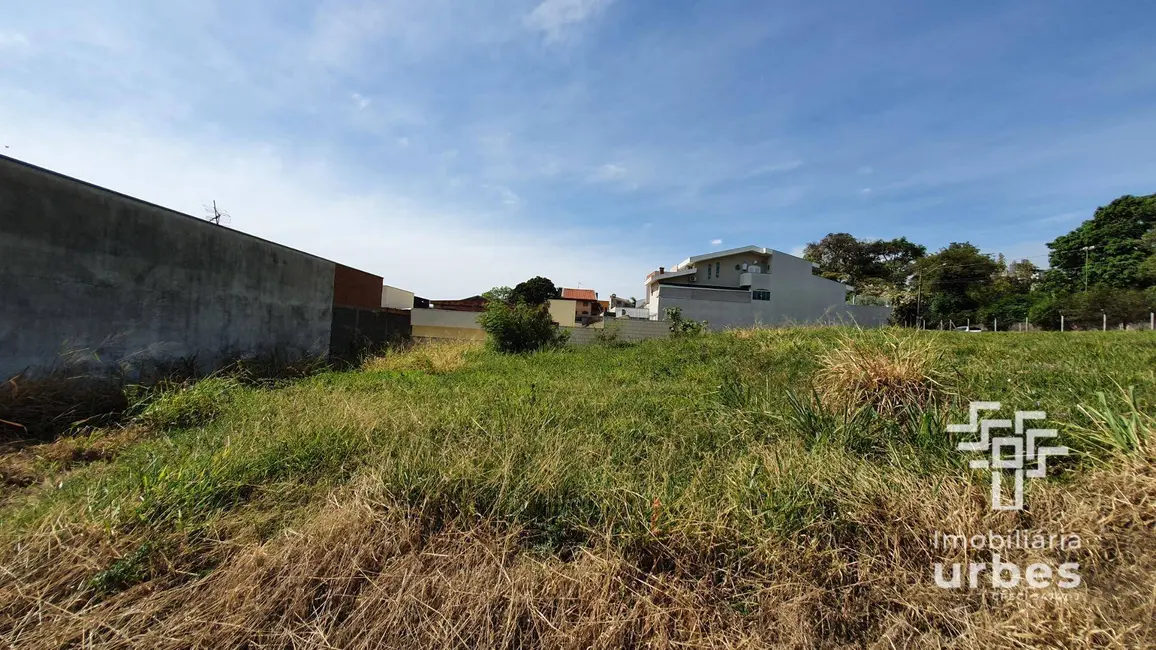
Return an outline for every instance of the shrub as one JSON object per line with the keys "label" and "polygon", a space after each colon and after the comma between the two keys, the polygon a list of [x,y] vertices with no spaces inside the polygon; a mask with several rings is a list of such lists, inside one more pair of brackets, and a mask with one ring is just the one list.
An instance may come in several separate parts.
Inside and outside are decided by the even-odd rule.
{"label": "shrub", "polygon": [[490,302],[480,320],[483,330],[489,335],[491,344],[498,352],[513,353],[529,352],[545,347],[550,347],[564,344],[569,338],[569,333],[560,331],[557,325],[552,322],[548,308],[545,304],[535,305],[520,302],[513,305],[497,302]]}
{"label": "shrub", "polygon": [[675,336],[684,335],[695,335],[703,333],[707,326],[707,321],[697,321],[684,319],[681,313],[681,308],[675,307],[665,308],[664,313],[668,322],[670,323],[670,330]]}

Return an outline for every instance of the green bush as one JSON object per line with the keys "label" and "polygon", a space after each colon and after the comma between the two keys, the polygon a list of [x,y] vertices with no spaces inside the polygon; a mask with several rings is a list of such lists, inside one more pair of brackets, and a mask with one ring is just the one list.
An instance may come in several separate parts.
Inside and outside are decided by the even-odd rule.
{"label": "green bush", "polygon": [[664,313],[667,320],[670,324],[670,330],[675,336],[684,335],[695,335],[703,333],[706,329],[707,325],[707,321],[700,321],[690,320],[683,318],[680,308],[676,307],[665,308]]}
{"label": "green bush", "polygon": [[561,331],[551,319],[547,304],[533,305],[521,302],[512,305],[495,301],[489,303],[480,320],[483,329],[489,335],[491,344],[498,352],[511,353],[531,352],[546,347],[555,347],[563,344],[569,339],[569,333]]}

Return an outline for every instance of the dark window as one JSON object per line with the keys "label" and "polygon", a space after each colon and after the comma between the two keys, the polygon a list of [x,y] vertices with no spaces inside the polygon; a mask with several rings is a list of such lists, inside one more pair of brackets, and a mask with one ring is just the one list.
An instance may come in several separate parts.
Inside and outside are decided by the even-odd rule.
{"label": "dark window", "polygon": [[770,292],[765,290],[756,290],[752,292],[752,299],[757,300],[768,301],[770,297]]}
{"label": "dark window", "polygon": [[707,269],[708,273],[706,278],[711,279],[712,268],[711,265],[708,264]]}
{"label": "dark window", "polygon": [[715,267],[715,273],[716,277],[720,277],[721,275],[721,262],[716,262]]}

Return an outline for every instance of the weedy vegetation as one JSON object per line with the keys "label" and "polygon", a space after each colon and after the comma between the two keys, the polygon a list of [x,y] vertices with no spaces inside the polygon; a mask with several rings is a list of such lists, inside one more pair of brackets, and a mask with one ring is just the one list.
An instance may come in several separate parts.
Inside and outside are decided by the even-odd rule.
{"label": "weedy vegetation", "polygon": [[[1156,384],[1156,338],[1144,332],[968,334],[800,328],[727,332],[509,354],[475,344],[421,343],[365,361],[361,368],[262,384],[218,376],[149,393],[124,423],[4,450],[0,465],[6,477],[0,514],[0,643],[18,648],[489,647],[736,647],[833,648],[1147,647],[1156,644],[1156,460],[1151,442]],[[970,468],[944,425],[966,421],[968,400],[1001,401],[1007,410],[1044,410],[1073,455],[1053,462],[1049,477],[1029,482],[1024,512],[992,512],[987,475]],[[986,552],[935,548],[934,531],[1008,531],[1016,529],[1077,533],[1083,542],[1077,549],[1007,551],[1004,561],[1079,561],[1083,585],[1069,593],[938,588],[931,577],[933,562],[986,561]]]}

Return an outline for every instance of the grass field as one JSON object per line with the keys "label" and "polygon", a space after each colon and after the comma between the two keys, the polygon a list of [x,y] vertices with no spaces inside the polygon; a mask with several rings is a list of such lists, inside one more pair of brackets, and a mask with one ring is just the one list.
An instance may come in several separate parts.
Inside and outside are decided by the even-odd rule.
{"label": "grass field", "polygon": [[[223,375],[148,397],[127,423],[8,450],[0,459],[5,492],[0,501],[0,640],[14,647],[761,647],[1139,647],[1156,645],[1156,456],[1152,444],[1156,395],[1156,336],[1146,332],[993,334],[793,329],[731,332],[623,346],[603,345],[503,356],[469,344],[427,344],[368,360],[359,371],[325,373],[270,386]],[[945,424],[966,421],[969,400],[1001,401],[1010,410],[1044,410],[1072,454],[1051,459],[1049,477],[1029,481],[1024,511],[992,512],[987,472],[971,469]],[[987,561],[988,551],[936,549],[934,533],[1036,530],[1079,534],[1079,549],[1007,551],[1004,560],[1079,563],[1082,583],[1077,589],[941,589],[931,578],[934,562]]]}

